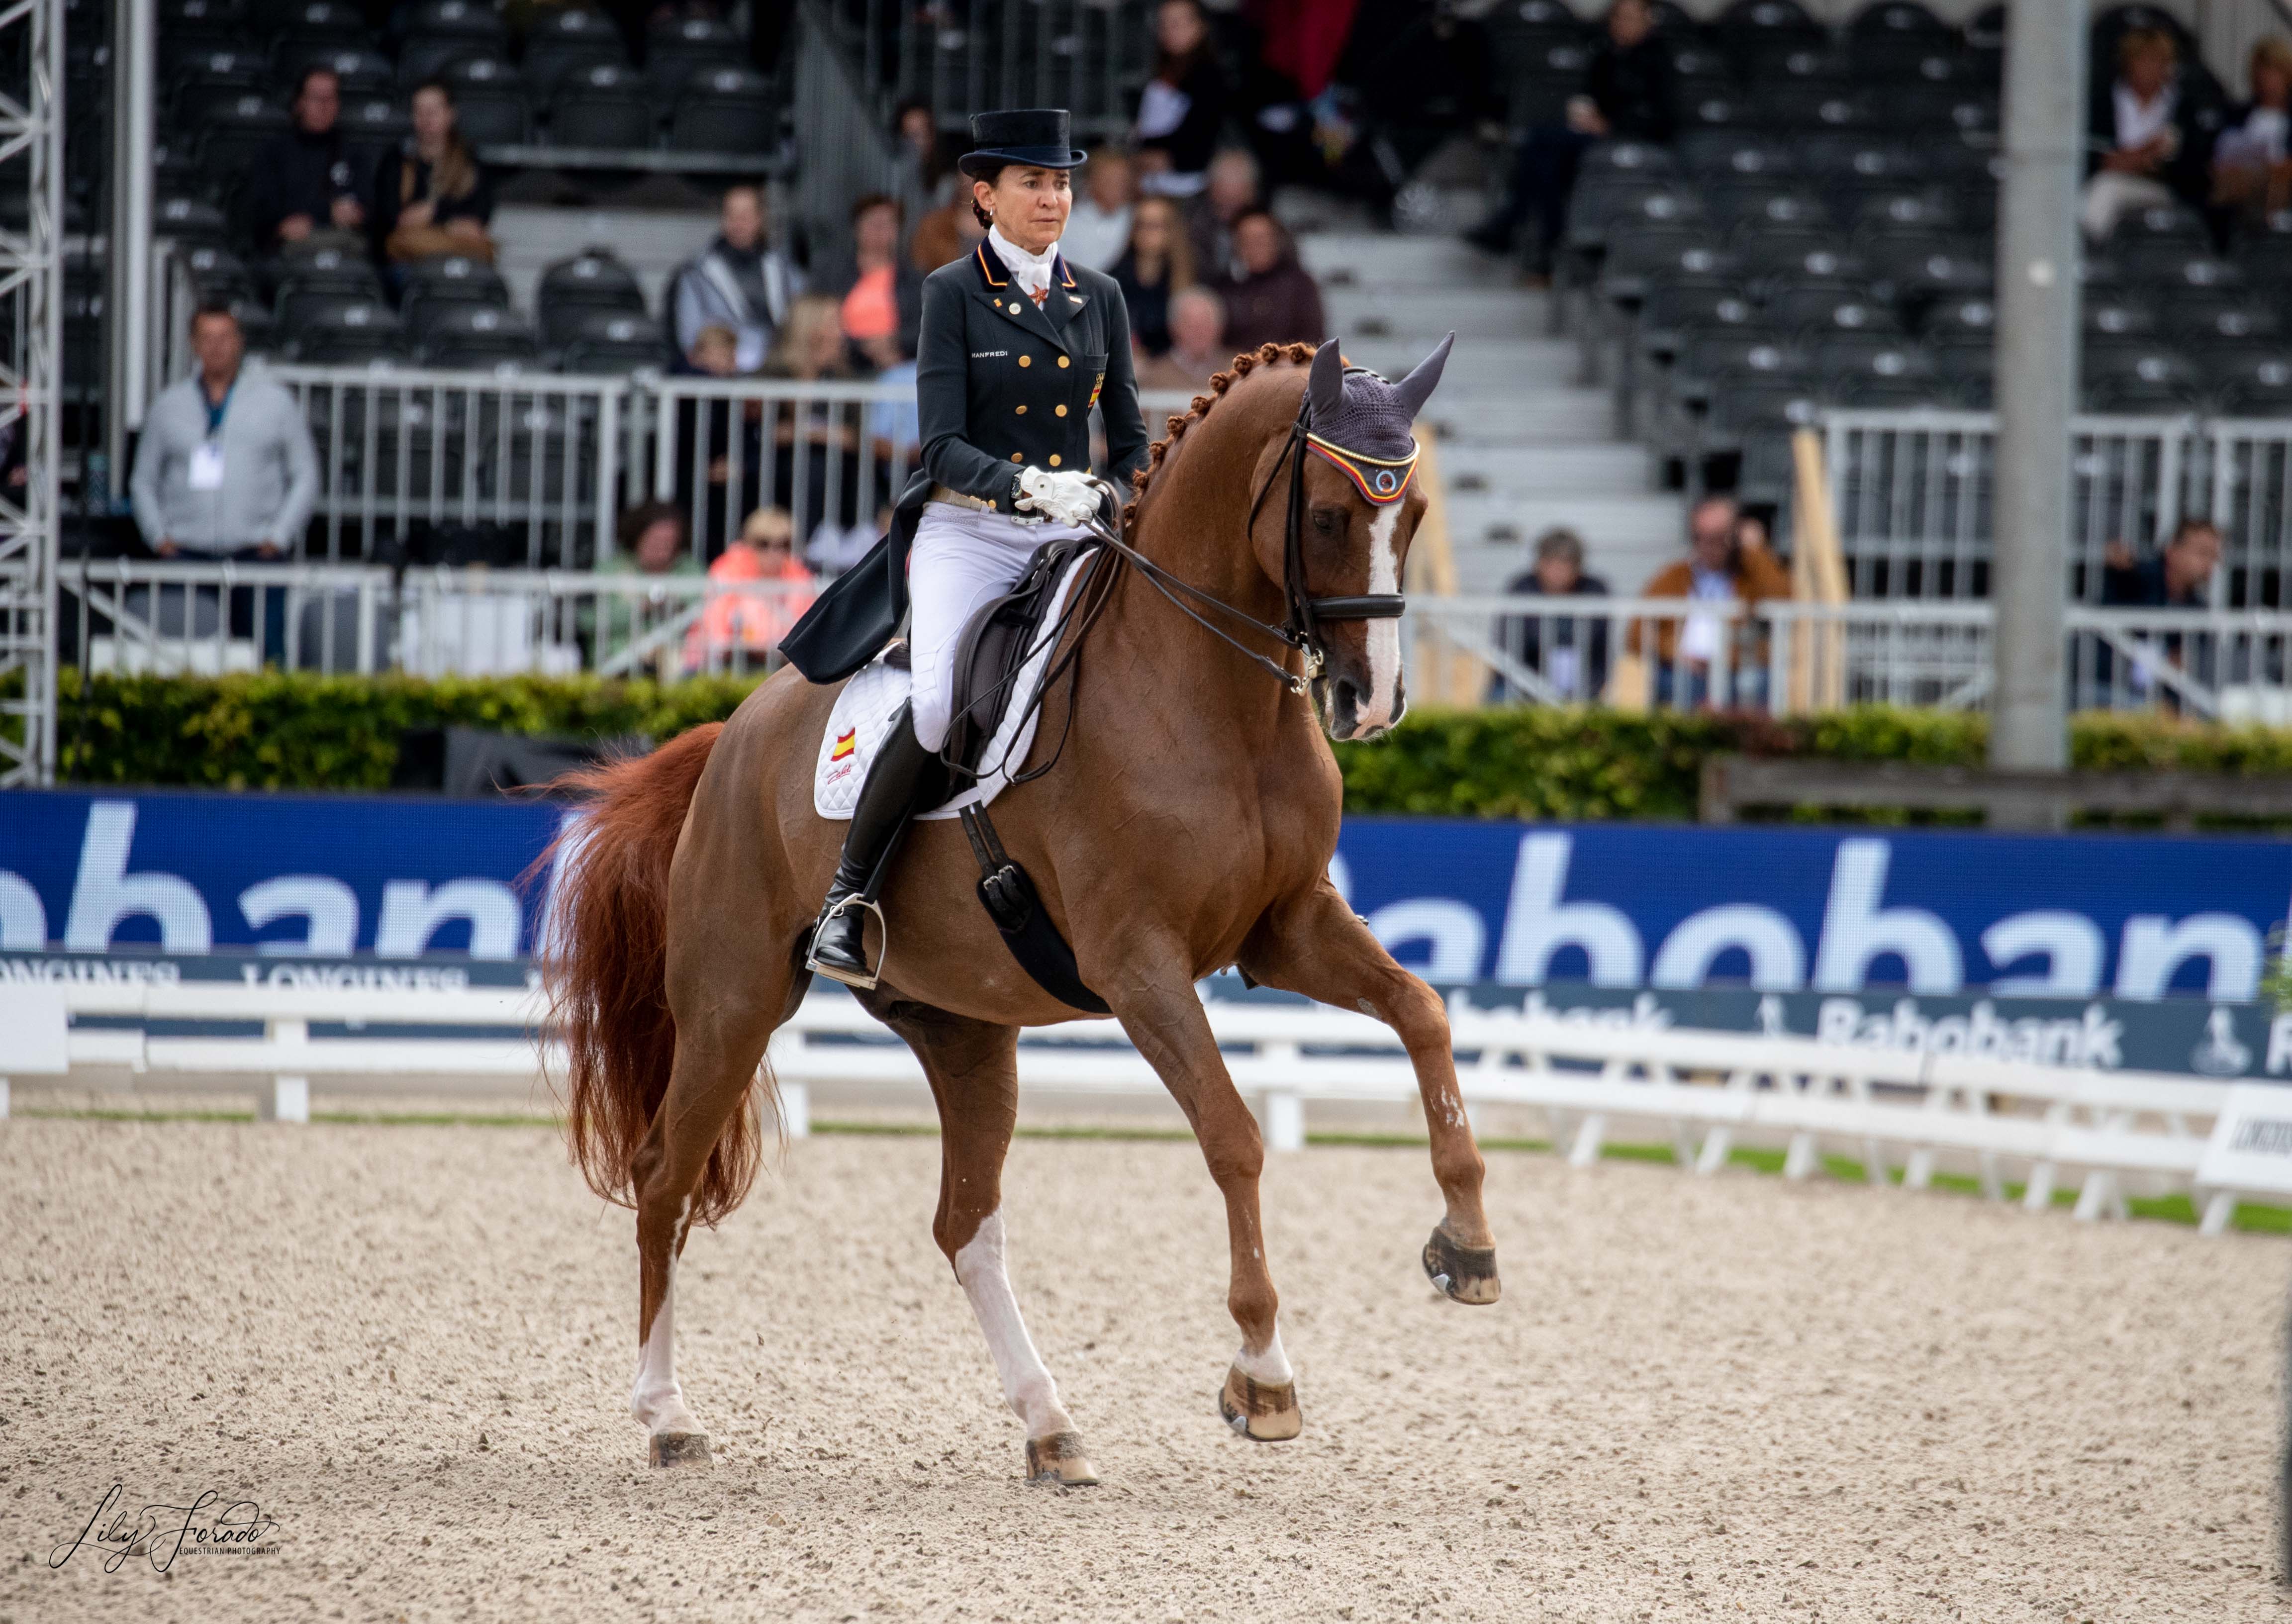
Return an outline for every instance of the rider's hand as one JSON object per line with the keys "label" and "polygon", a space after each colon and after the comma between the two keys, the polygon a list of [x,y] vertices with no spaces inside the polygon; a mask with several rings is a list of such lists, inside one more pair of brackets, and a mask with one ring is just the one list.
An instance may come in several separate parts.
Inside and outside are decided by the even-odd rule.
{"label": "rider's hand", "polygon": [[1013,505],[1039,513],[1064,524],[1077,525],[1099,518],[1102,511],[1102,487],[1087,473],[1075,471],[1048,470],[1029,467],[1019,476],[1020,493]]}

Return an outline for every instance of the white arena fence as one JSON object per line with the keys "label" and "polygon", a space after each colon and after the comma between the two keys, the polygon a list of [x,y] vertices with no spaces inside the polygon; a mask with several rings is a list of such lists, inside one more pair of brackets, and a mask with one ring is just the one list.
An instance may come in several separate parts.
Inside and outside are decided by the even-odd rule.
{"label": "white arena fence", "polygon": [[[1805,1178],[1829,1148],[1858,1156],[1870,1182],[1927,1188],[1942,1161],[1972,1167],[1986,1196],[2003,1200],[2008,1176],[2018,1175],[2025,1208],[2041,1211],[2074,1183],[2079,1219],[2125,1215],[2127,1194],[2189,1192],[2208,1234],[2227,1227],[2238,1198],[2292,1196],[2292,1089],[1811,1039],[1636,1026],[1624,1011],[1597,1018],[1476,1009],[1459,995],[1449,1008],[1461,1090],[1469,1110],[1495,1105],[1541,1108],[1573,1166],[1589,1167],[1622,1125],[1652,1125],[1672,1142],[1680,1166],[1708,1176],[1745,1140],[1785,1143],[1785,1176]],[[246,1079],[267,1118],[307,1122],[313,1089],[355,1089],[363,1079],[483,1079],[538,1087],[545,1064],[562,1075],[537,989],[432,985],[414,988],[297,984],[289,978],[219,983],[111,981],[0,984],[0,1027],[12,1034],[4,1064],[12,1077],[85,1087],[125,1071],[138,1087]],[[1415,1101],[1416,1077],[1397,1038],[1381,1022],[1322,1006],[1211,1001],[1205,1006],[1237,1087],[1255,1105],[1271,1150],[1301,1150],[1315,1104]],[[783,1127],[792,1137],[808,1134],[812,1086],[887,1086],[930,1097],[914,1056],[847,996],[814,991],[773,1039],[769,1056],[781,1086]],[[1160,1096],[1163,1086],[1110,1020],[1029,1031],[1018,1052],[1021,1090],[1033,1095]],[[262,1037],[161,1036],[121,1020],[262,1022]],[[499,1036],[421,1036],[424,1031],[498,1029]],[[343,1035],[313,1035],[322,1023],[343,1023]],[[0,1077],[0,1116],[8,1110],[8,1079]]]}
{"label": "white arena fence", "polygon": [[[2105,551],[2119,542],[2141,555],[2162,540],[2183,517],[2205,517],[2222,527],[2224,566],[2215,576],[2215,605],[2240,586],[2247,602],[2292,578],[2292,420],[2084,415],[2072,420],[2070,570],[2072,594],[2088,603],[2100,602]],[[1860,597],[1973,599],[1985,597],[1993,551],[1996,419],[1992,412],[1925,408],[1828,411],[1823,421],[1834,512],[1852,591]]]}
{"label": "white arena fence", "polygon": [[[336,673],[689,675],[777,668],[776,641],[804,607],[804,590],[786,584],[588,571],[68,560],[60,567],[65,622],[85,669],[200,675],[259,668],[267,656],[294,668]],[[1481,698],[1548,703],[1622,698],[1623,667],[1636,658],[1646,704],[1658,710],[1717,704],[1785,715],[1869,702],[1980,708],[1989,698],[1992,608],[1987,602],[1686,603],[1677,599],[1530,598],[1416,595],[1408,604],[1403,635],[1419,674],[1445,658],[1468,660]],[[2292,721],[2292,611],[2128,610],[2070,606],[2064,649],[2072,708],[2151,709],[2231,721]],[[1705,671],[1667,667],[1657,657],[1664,639],[1708,649]]]}

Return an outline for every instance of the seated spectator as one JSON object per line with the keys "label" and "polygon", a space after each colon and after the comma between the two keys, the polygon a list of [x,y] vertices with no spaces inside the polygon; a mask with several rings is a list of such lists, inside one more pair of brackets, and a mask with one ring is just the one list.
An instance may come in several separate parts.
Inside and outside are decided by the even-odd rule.
{"label": "seated spectator", "polygon": [[1233,238],[1236,274],[1215,285],[1226,309],[1225,343],[1237,352],[1253,350],[1266,343],[1320,343],[1327,332],[1318,285],[1299,262],[1288,231],[1269,211],[1259,209],[1245,213],[1234,226]]}
{"label": "seated spectator", "polygon": [[[1498,623],[1498,647],[1513,660],[1541,676],[1546,687],[1563,702],[1590,701],[1598,698],[1606,685],[1609,662],[1609,622],[1604,618],[1536,615],[1507,616]],[[1584,544],[1574,531],[1562,528],[1548,531],[1536,542],[1534,566],[1508,583],[1507,591],[1512,595],[1606,597],[1607,584],[1583,572]],[[1492,702],[1531,699],[1539,696],[1509,683],[1500,672],[1491,683]]]}
{"label": "seated spectator", "polygon": [[908,250],[910,262],[924,275],[971,253],[986,236],[986,227],[978,219],[970,198],[964,195],[932,212],[919,222],[911,238]]}
{"label": "seated spectator", "polygon": [[1225,115],[1229,87],[1200,0],[1164,0],[1155,12],[1156,59],[1152,74],[1141,94],[1133,142],[1139,155],[1139,190],[1145,195],[1184,198],[1199,194]]}
{"label": "seated spectator", "polygon": [[923,298],[923,277],[899,251],[901,217],[898,202],[887,194],[874,194],[860,199],[851,209],[852,242],[828,263],[819,279],[819,292],[840,300],[840,327],[852,351],[871,372],[895,367],[916,357]]}
{"label": "seated spectator", "polygon": [[714,376],[738,376],[738,336],[731,327],[721,325],[710,325],[700,329],[685,360],[693,374]]}
{"label": "seated spectator", "polygon": [[1059,244],[1061,254],[1072,263],[1108,271],[1129,246],[1134,197],[1130,158],[1118,149],[1102,148],[1092,155],[1084,170],[1085,188],[1073,200],[1069,218]]}
{"label": "seated spectator", "polygon": [[1599,141],[1616,139],[1665,144],[1672,141],[1676,123],[1676,78],[1670,49],[1655,36],[1655,20],[1648,0],[1615,0],[1608,14],[1605,36],[1589,62],[1582,93],[1569,100],[1564,124],[1531,129],[1517,155],[1502,204],[1489,218],[1466,234],[1468,240],[1493,253],[1509,253],[1521,224],[1533,222],[1537,233],[1529,268],[1537,277],[1549,275],[1584,152]]}
{"label": "seated spectator", "polygon": [[[691,599],[684,595],[599,591],[593,618],[584,617],[584,627],[594,638],[594,659],[599,669],[618,676],[647,672],[665,676],[674,675],[679,660],[675,630],[690,609]],[[601,576],[697,579],[703,569],[688,545],[684,513],[674,504],[654,500],[626,511],[616,529],[617,547],[598,559],[595,571]]]}
{"label": "seated spectator", "polygon": [[1195,269],[1177,206],[1165,198],[1142,198],[1134,212],[1129,246],[1110,271],[1123,293],[1135,346],[1149,357],[1165,352],[1170,345],[1169,309],[1173,295],[1196,283]]}
{"label": "seated spectator", "polygon": [[[201,304],[191,319],[190,342],[199,369],[161,392],[146,411],[131,481],[133,510],[144,542],[162,559],[189,558],[203,562],[283,562],[295,555],[319,493],[318,459],[307,423],[293,395],[259,369],[244,368],[245,341],[238,321],[226,302]],[[264,590],[263,658],[285,662],[285,593]],[[253,635],[253,589],[241,587],[231,594],[232,635]]]}
{"label": "seated spectator", "polygon": [[1234,351],[1223,342],[1225,317],[1223,301],[1207,288],[1190,287],[1174,295],[1169,303],[1169,350],[1166,354],[1148,360],[1136,371],[1141,390],[1166,390],[1196,393],[1207,388],[1212,375],[1230,365]]}
{"label": "seated spectator", "polygon": [[2161,551],[2138,562],[2123,541],[2112,541],[2105,550],[2102,602],[2106,606],[2189,609],[2209,609],[2211,581],[2222,558],[2223,538],[2219,529],[2207,519],[2189,518],[2182,520]]}
{"label": "seated spectator", "polygon": [[931,105],[924,100],[912,99],[900,102],[893,116],[894,151],[888,190],[901,202],[904,218],[920,222],[925,215],[954,200],[958,190],[955,167],[939,131]]}
{"label": "seated spectator", "polygon": [[385,155],[378,167],[374,187],[373,236],[384,260],[393,266],[448,254],[492,263],[496,249],[488,231],[493,208],[493,186],[457,130],[452,92],[442,81],[430,80],[416,88],[409,103],[413,131],[399,150]]}
{"label": "seated spectator", "polygon": [[842,528],[826,521],[817,528],[803,550],[804,556],[823,578],[831,578],[857,565],[892,529],[893,512],[888,502],[879,507],[871,524],[858,522]]}
{"label": "seated spectator", "polygon": [[[1788,576],[1770,550],[1740,534],[1739,505],[1729,496],[1709,496],[1698,502],[1689,515],[1690,556],[1659,570],[1642,589],[1642,597],[1755,604],[1793,595]],[[1739,638],[1729,647],[1730,624],[1721,614],[1691,612],[1655,622],[1656,695],[1658,704],[1688,707],[1717,702],[1755,706],[1764,700],[1765,663],[1755,640]],[[1732,678],[1729,693],[1713,695],[1710,675],[1724,648]],[[1626,648],[1634,656],[1642,653],[1642,625],[1635,621],[1626,629]]]}
{"label": "seated spectator", "polygon": [[[2104,606],[2200,612],[2211,607],[2213,581],[2222,558],[2223,538],[2219,529],[2207,519],[2183,518],[2159,553],[2139,562],[2121,541],[2112,541],[2104,553],[2102,601]],[[2084,665],[2089,645],[2090,670],[2102,702],[2161,700],[2167,710],[2180,711],[2182,700],[2170,682],[2159,683],[2159,663],[2209,686],[2216,682],[2217,640],[2209,634],[2171,632],[2147,639],[2157,653],[2131,656],[2124,667],[2125,695],[2111,694],[2119,669],[2117,650],[2102,639],[2079,637],[2078,666]]]}
{"label": "seated spectator", "polygon": [[339,125],[341,101],[339,77],[328,67],[314,67],[304,72],[293,106],[294,127],[273,137],[251,159],[238,197],[238,228],[259,256],[273,255],[285,245],[305,242],[316,233],[359,233],[365,224],[361,177],[356,174]]}
{"label": "seated spectator", "polygon": [[2292,43],[2273,36],[2261,40],[2251,50],[2248,72],[2252,99],[2231,111],[2213,151],[2215,206],[2250,217],[2264,217],[2292,206]]}
{"label": "seated spectator", "polygon": [[784,508],[761,508],[748,515],[740,537],[706,571],[714,590],[687,635],[683,667],[688,673],[759,663],[777,650],[779,642],[815,600],[818,578],[795,553],[793,521]]}
{"label": "seated spectator", "polygon": [[[787,494],[801,536],[810,538],[826,522],[843,528],[856,522],[860,513],[860,487],[864,408],[861,402],[814,399],[772,404],[770,436],[775,449],[774,490]],[[808,294],[795,302],[766,369],[769,376],[803,382],[848,378],[851,373],[842,328],[842,305],[834,296]]]}
{"label": "seated spectator", "polygon": [[803,289],[803,279],[782,254],[769,246],[763,198],[756,187],[744,184],[728,188],[720,205],[720,233],[706,251],[675,272],[670,299],[679,351],[689,354],[701,328],[713,325],[730,328],[736,336],[735,371],[745,376],[762,370],[792,302]]}
{"label": "seated spectator", "polygon": [[1260,169],[1256,158],[1245,149],[1227,149],[1217,153],[1211,162],[1204,191],[1187,204],[1186,230],[1196,275],[1207,282],[1231,273],[1232,229],[1242,214],[1262,206]]}
{"label": "seated spectator", "polygon": [[2110,238],[2124,214],[2178,202],[2201,207],[2208,198],[2212,139],[2219,117],[2179,84],[2176,44],[2162,28],[2130,28],[2119,41],[2118,74],[2107,93],[2092,98],[2086,175],[2080,216],[2086,237],[2097,242]]}

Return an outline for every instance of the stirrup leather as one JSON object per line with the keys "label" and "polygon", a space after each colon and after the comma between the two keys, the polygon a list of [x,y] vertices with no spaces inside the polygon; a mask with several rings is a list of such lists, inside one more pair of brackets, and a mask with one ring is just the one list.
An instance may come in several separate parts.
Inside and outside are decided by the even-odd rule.
{"label": "stirrup leather", "polygon": [[[811,934],[804,966],[806,970],[861,990],[872,990],[878,985],[882,966],[888,964],[888,923],[878,901],[856,893],[829,901],[824,908]],[[864,968],[864,927],[860,940],[863,968],[858,973],[822,962],[818,957],[819,934],[824,925],[854,909],[865,909],[876,917],[883,942],[882,965],[872,974]]]}

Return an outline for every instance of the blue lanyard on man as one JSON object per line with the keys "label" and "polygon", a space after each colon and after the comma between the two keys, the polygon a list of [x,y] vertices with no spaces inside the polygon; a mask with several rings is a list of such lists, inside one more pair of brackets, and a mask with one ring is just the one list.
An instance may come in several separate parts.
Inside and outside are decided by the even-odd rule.
{"label": "blue lanyard on man", "polygon": [[206,406],[207,416],[206,440],[213,441],[219,439],[229,406],[236,387],[235,376],[220,402],[206,400],[206,392],[203,385],[202,398]]}

